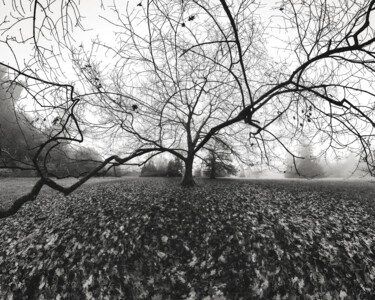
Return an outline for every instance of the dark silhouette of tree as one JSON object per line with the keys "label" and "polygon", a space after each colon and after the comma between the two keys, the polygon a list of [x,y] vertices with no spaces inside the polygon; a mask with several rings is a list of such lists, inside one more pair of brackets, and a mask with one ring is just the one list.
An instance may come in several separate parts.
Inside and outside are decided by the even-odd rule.
{"label": "dark silhouette of tree", "polygon": [[155,162],[152,158],[142,166],[140,177],[163,177],[167,175],[167,165],[164,159],[159,160]]}
{"label": "dark silhouette of tree", "polygon": [[167,173],[166,173],[168,177],[182,177],[183,173],[183,165],[181,160],[177,157],[173,158],[175,159],[172,159],[168,162]]}
{"label": "dark silhouette of tree", "polygon": [[205,158],[204,163],[205,168],[203,174],[211,179],[215,179],[217,177],[223,177],[232,175],[236,175],[238,172],[237,168],[233,165],[233,161],[231,156],[232,152],[230,148],[226,144],[219,142],[215,142],[213,147],[208,149],[208,156]]}
{"label": "dark silhouette of tree", "polygon": [[158,176],[159,174],[158,170],[155,165],[153,161],[151,160],[142,167],[140,176],[143,177],[151,177]]}
{"label": "dark silhouette of tree", "polygon": [[[1,65],[7,67],[14,85],[22,85],[25,90],[23,98],[34,127],[45,136],[30,160],[40,179],[30,193],[21,198],[7,211],[0,212],[0,218],[14,214],[26,201],[34,200],[42,186],[46,185],[68,195],[93,176],[111,166],[137,162],[142,165],[151,156],[166,152],[182,160],[185,168],[182,184],[186,186],[195,185],[192,174],[194,157],[200,157],[209,141],[218,136],[223,136],[242,153],[248,151],[259,157],[261,162],[271,164],[277,155],[276,144],[297,158],[291,150],[292,141],[308,135],[321,143],[324,151],[346,148],[353,152],[362,152],[364,161],[370,162],[373,151],[374,105],[375,92],[372,80],[375,60],[374,14],[375,0],[345,1],[285,0],[276,11],[268,27],[269,16],[262,14],[262,3],[251,0],[227,1],[192,0],[173,2],[163,0],[143,1],[141,5],[129,2],[125,8],[115,0],[110,9],[101,10],[101,17],[89,24],[101,26],[103,20],[113,27],[113,40],[109,30],[90,45],[84,40],[92,31],[80,35],[79,29],[85,27],[82,9],[78,0],[32,1],[28,7],[20,6],[16,0],[11,0],[5,6],[7,10],[16,10],[0,23]],[[106,158],[72,186],[64,187],[51,179],[47,164],[48,159],[61,143],[73,144],[82,142],[84,138],[97,139],[109,149]],[[270,50],[277,46],[277,55]],[[23,52],[31,56],[23,57]]]}

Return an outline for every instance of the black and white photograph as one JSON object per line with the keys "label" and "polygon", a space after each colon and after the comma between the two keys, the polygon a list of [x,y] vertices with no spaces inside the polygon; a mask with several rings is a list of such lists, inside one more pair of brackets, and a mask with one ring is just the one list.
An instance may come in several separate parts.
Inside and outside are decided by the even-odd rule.
{"label": "black and white photograph", "polygon": [[0,300],[322,300],[375,300],[375,0],[0,0]]}

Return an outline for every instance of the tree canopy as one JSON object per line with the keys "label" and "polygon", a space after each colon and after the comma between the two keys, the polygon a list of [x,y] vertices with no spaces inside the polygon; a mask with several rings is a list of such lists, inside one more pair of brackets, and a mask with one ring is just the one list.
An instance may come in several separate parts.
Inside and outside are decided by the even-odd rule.
{"label": "tree canopy", "polygon": [[[43,1],[33,0],[27,7],[17,0],[12,0],[3,5],[0,32],[1,66],[8,68],[13,85],[23,84],[25,94],[22,100],[37,129],[47,137],[39,145],[31,160],[40,179],[30,194],[21,199],[8,212],[1,212],[0,216],[7,216],[17,211],[25,201],[34,199],[42,186],[47,185],[67,195],[104,168],[122,164],[143,164],[153,155],[167,152],[183,161],[185,166],[182,184],[186,186],[195,185],[192,174],[194,158],[200,158],[208,142],[215,137],[225,138],[244,162],[250,157],[262,163],[273,164],[281,149],[295,157],[299,156],[292,151],[294,141],[302,138],[321,143],[321,152],[338,151],[343,148],[360,153],[370,167],[373,162],[374,117],[375,93],[372,80],[375,58],[374,16],[375,0],[350,1],[284,0],[271,7],[263,0],[204,1],[191,0],[175,2],[160,0],[136,2],[130,1],[101,1],[101,6],[87,8],[84,3],[75,0]],[[95,141],[106,158],[72,186],[63,187],[46,175],[45,162],[61,142],[80,143],[88,140]],[[29,58],[23,53],[33,53]]]}

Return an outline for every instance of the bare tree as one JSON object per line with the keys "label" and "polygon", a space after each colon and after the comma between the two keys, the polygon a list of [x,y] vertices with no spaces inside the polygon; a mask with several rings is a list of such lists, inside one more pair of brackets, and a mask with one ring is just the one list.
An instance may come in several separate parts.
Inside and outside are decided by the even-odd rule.
{"label": "bare tree", "polygon": [[[140,164],[159,153],[168,152],[185,162],[183,185],[193,186],[192,168],[194,160],[210,139],[220,134],[234,141],[241,141],[243,148],[253,151],[270,163],[277,143],[291,154],[293,140],[303,137],[320,141],[324,151],[348,148],[354,151],[362,151],[366,162],[372,153],[374,118],[374,89],[371,75],[374,70],[374,18],[375,0],[350,1],[296,0],[282,0],[275,6],[273,20],[269,25],[269,15],[264,15],[263,1],[245,0],[196,1],[192,0],[173,2],[164,0],[144,1],[140,3],[113,1],[107,5],[105,0],[100,4],[107,8],[96,21],[104,20],[112,27],[116,37],[111,42],[98,38],[89,46],[75,39],[76,27],[82,27],[84,11],[77,0],[31,1],[29,7],[23,7],[21,1],[12,0],[12,14],[6,15],[0,24],[1,46],[14,58],[0,63],[12,71],[14,83],[24,82],[25,97],[35,119],[44,116],[38,126],[48,137],[39,147],[32,160],[40,179],[30,194],[17,200],[8,211],[0,212],[0,218],[15,213],[25,201],[34,199],[43,185],[47,185],[67,195],[104,168],[129,163],[150,153]],[[49,177],[43,161],[62,142],[81,142],[86,138],[99,137],[109,146],[109,157],[73,185],[67,188],[61,186]],[[20,56],[18,46],[31,48],[34,52],[29,62]],[[32,24],[32,30],[28,32],[25,24]],[[59,6],[59,14],[52,14]],[[274,52],[276,42],[279,50]]]}
{"label": "bare tree", "polygon": [[[125,15],[115,6],[114,16],[105,18],[112,25],[121,29],[115,38],[121,41],[129,41],[125,44],[109,45],[99,40],[94,41],[94,47],[104,49],[111,58],[114,66],[108,73],[94,57],[81,48],[71,50],[81,84],[91,93],[90,97],[86,97],[85,102],[93,114],[101,116],[99,122],[95,125],[85,120],[94,134],[109,138],[106,144],[111,144],[113,148],[118,148],[119,140],[139,149],[152,146],[156,152],[167,151],[185,162],[185,172],[182,185],[187,186],[194,185],[192,174],[194,158],[209,139],[218,132],[218,128],[209,132],[213,128],[224,122],[223,128],[234,122],[232,119],[237,116],[242,106],[237,80],[231,73],[231,50],[226,48],[226,42],[233,48],[235,43],[224,36],[201,7],[187,3],[176,4],[171,7],[168,1],[149,2],[141,6],[127,7]],[[256,59],[247,61],[246,70],[257,66],[261,58],[267,58],[258,39],[261,35],[259,27],[253,37],[249,35],[248,42],[259,46],[251,52]],[[216,7],[212,12],[219,16],[221,7]],[[230,32],[230,23],[225,30]],[[238,128],[226,129],[235,132]],[[247,25],[244,19],[244,30]],[[205,136],[210,137],[204,141]]]}

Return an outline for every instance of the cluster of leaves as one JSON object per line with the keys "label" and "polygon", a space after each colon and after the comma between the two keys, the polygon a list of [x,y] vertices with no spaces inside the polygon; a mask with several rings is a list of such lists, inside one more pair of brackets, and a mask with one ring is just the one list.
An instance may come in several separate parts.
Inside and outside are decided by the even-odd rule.
{"label": "cluster of leaves", "polygon": [[178,182],[170,179],[140,179],[85,187],[69,197],[64,198],[52,193],[45,193],[35,203],[25,206],[16,216],[0,221],[0,299],[20,299],[28,295],[29,299],[201,299],[209,300],[244,299],[362,299],[370,297],[375,289],[375,219],[357,199],[325,198],[320,193],[301,188],[297,194],[295,188],[267,187],[246,182],[219,181],[207,183],[193,190],[188,190],[178,187]]}

